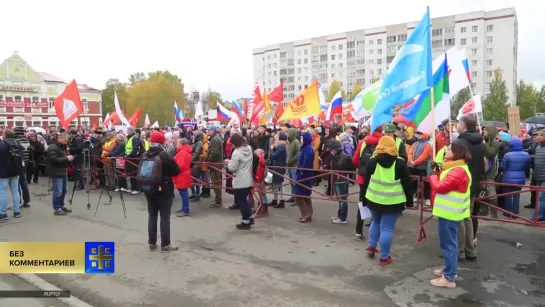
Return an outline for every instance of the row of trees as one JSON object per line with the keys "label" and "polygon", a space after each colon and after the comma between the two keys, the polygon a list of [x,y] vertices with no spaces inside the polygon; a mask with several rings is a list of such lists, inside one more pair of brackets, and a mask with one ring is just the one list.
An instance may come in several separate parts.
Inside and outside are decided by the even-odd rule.
{"label": "row of trees", "polygon": [[[150,117],[151,121],[157,121],[166,124],[173,123],[174,119],[173,112],[173,104],[175,100],[179,108],[183,109],[186,117],[193,117],[194,110],[189,103],[193,98],[184,93],[185,86],[182,81],[178,76],[167,71],[157,71],[146,74],[142,72],[135,73],[130,75],[127,82],[122,82],[117,79],[110,79],[102,93],[103,112],[103,116],[115,111],[114,100],[114,92],[118,92],[117,93],[121,108],[125,110],[125,115],[129,116],[135,112],[139,107],[142,111],[139,125],[143,125],[146,112]],[[218,102],[222,102],[221,94],[210,89],[206,93],[201,93],[202,99],[207,105],[209,109],[215,109]]]}

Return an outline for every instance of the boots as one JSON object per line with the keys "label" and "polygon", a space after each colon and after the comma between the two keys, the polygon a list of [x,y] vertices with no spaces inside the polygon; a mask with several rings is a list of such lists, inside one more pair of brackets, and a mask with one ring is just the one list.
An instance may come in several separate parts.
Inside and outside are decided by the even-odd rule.
{"label": "boots", "polygon": [[[268,216],[269,213],[268,210],[269,205],[265,204],[264,204],[260,207],[259,207],[255,213],[255,218],[258,218]],[[276,201],[272,200],[274,201],[270,203],[276,202]]]}
{"label": "boots", "polygon": [[274,208],[282,209],[285,208],[285,204],[284,200],[281,200],[279,203],[274,206]]}
{"label": "boots", "polygon": [[210,198],[211,196],[210,192],[210,188],[203,187],[202,190],[202,192],[200,196],[203,198]]}

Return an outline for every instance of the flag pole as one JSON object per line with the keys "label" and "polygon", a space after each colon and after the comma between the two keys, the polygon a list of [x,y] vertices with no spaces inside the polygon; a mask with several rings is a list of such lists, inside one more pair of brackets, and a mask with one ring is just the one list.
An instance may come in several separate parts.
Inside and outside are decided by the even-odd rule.
{"label": "flag pole", "polygon": [[[481,126],[480,117],[478,114],[476,114],[477,118],[477,122],[478,128],[480,133],[482,134],[482,130]],[[471,96],[471,100],[472,98],[473,100],[474,94],[470,83],[469,85],[468,85]]]}
{"label": "flag pole", "polygon": [[435,140],[436,134],[435,136],[436,126],[435,112],[434,110],[435,108],[434,103],[435,105],[434,98],[434,86],[430,87],[430,89],[431,112],[432,118],[431,116],[432,124],[432,137],[431,135],[432,143],[432,160],[435,159],[436,153],[436,144]]}

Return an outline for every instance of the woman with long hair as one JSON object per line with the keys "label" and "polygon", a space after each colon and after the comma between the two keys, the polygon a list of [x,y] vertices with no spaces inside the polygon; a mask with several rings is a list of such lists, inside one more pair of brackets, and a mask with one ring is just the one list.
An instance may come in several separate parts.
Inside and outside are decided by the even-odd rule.
{"label": "woman with long hair", "polygon": [[458,265],[458,230],[461,221],[470,217],[470,191],[472,179],[468,164],[471,160],[471,155],[467,147],[460,141],[454,141],[447,150],[441,173],[434,172],[430,177],[430,184],[432,192],[433,206],[433,215],[438,217],[438,226],[440,247],[444,256],[444,268],[435,270],[433,274],[439,277],[430,281],[433,286],[444,288],[456,288],[455,278],[457,277]]}

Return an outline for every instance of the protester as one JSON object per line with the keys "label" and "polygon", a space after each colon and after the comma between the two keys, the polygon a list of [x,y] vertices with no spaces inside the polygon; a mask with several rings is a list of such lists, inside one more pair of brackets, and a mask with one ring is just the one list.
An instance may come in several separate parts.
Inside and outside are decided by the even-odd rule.
{"label": "protester", "polygon": [[336,140],[337,136],[337,128],[333,127],[334,126],[330,126],[325,129],[325,133],[324,140],[320,143],[322,143],[322,148],[320,156],[322,163],[322,169],[324,169],[327,182],[326,195],[329,196],[334,194],[332,179],[328,172],[330,165],[331,156],[330,152],[326,148],[326,143],[331,139]]}
{"label": "protester", "polygon": [[[533,172],[536,186],[545,187],[545,129],[538,132],[537,140],[537,144],[535,148],[534,165],[534,170]],[[533,220],[545,221],[545,192],[540,192],[538,196],[539,205],[538,208],[538,215],[536,218],[535,210],[532,214],[530,219]]]}
{"label": "protester", "polygon": [[[339,202],[339,208],[336,216],[331,218],[331,222],[334,224],[347,224],[348,206],[347,200],[349,187],[348,177],[348,172],[353,170],[352,161],[350,157],[343,148],[344,146],[336,140],[330,139],[326,145],[331,154],[331,162],[330,169],[334,172],[333,177],[333,181],[335,194]],[[341,133],[341,140],[343,137]]]}
{"label": "protester", "polygon": [[[287,172],[290,180],[295,180],[297,172],[296,166],[298,165],[298,160],[300,156],[299,153],[302,146],[300,142],[296,137],[297,131],[295,128],[289,128],[288,132],[287,161],[286,164],[288,168]],[[297,185],[291,182],[291,194],[296,195],[295,190]],[[288,202],[295,202],[294,196],[285,201]],[[312,168],[312,164],[311,166],[308,168]]]}
{"label": "protester", "polygon": [[[499,168],[503,172],[502,183],[524,185],[526,184],[526,171],[530,169],[531,165],[530,157],[528,153],[523,151],[522,141],[518,138],[514,138],[509,141],[510,151],[504,157]],[[512,195],[504,196],[505,202],[505,209],[510,212],[518,215],[520,207],[520,194],[514,194]],[[509,193],[521,191],[521,187],[505,186],[503,189],[503,193]],[[504,216],[515,218],[517,217],[514,216],[504,213]]]}
{"label": "protester", "polygon": [[[429,140],[429,135],[417,130],[416,137],[418,141],[413,144],[410,149],[408,153],[408,164],[411,175],[420,177],[420,182],[423,178],[428,176],[428,171],[429,165],[433,158],[432,155],[432,146]],[[424,187],[423,196],[425,200],[429,200],[429,183],[424,181]],[[418,181],[413,181],[413,191],[416,193],[418,190]]]}
{"label": "protester", "polygon": [[393,236],[393,232],[398,219],[407,204],[409,207],[413,205],[411,182],[407,166],[404,160],[398,158],[398,153],[394,139],[388,136],[383,136],[379,141],[373,156],[368,163],[364,179],[364,185],[366,204],[371,211],[372,221],[369,232],[369,246],[367,250],[368,257],[373,257],[378,253],[377,246],[380,242],[380,257],[379,264],[384,266],[389,264],[393,261],[390,252]]}
{"label": "protester", "polygon": [[312,142],[312,135],[308,132],[303,132],[301,138],[301,148],[300,148],[295,179],[299,183],[294,189],[295,201],[299,208],[301,214],[300,223],[308,223],[312,221],[313,211],[311,195],[312,191],[313,179],[306,179],[314,176],[314,172],[312,168],[315,154],[311,144]]}
{"label": "protester", "polygon": [[38,140],[38,135],[35,133],[30,133],[29,136],[30,149],[31,159],[32,162],[27,166],[27,172],[26,177],[28,185],[32,182],[37,185],[39,178],[39,166],[41,158],[44,153],[45,149],[43,143]]}
{"label": "protester", "polygon": [[397,134],[401,135],[401,129],[393,124],[389,123],[386,123],[388,124],[385,124],[382,130],[384,135],[387,136],[394,138],[398,151],[399,157],[403,158],[406,162],[408,159],[407,151],[406,149],[405,144],[401,137],[397,135]]}
{"label": "protester", "polygon": [[[131,192],[127,187],[127,178],[122,178],[122,176],[118,176],[117,173],[123,173],[125,166],[127,162],[122,159],[125,154],[125,148],[126,138],[124,134],[116,134],[116,144],[114,148],[107,156],[112,159],[112,164],[115,168],[112,169],[113,173],[114,181],[117,181],[117,187],[116,192],[120,191],[123,192]],[[117,163],[116,158],[120,158],[120,161],[123,161],[122,165]]]}
{"label": "protester", "polygon": [[126,158],[128,159],[125,164],[126,169],[126,173],[129,175],[130,189],[132,195],[136,195],[139,194],[139,191],[135,174],[138,168],[138,160],[143,153],[143,147],[141,143],[140,134],[141,133],[140,129],[135,129],[132,127],[127,128],[127,140],[125,143],[125,147],[124,149]]}
{"label": "protester", "polygon": [[67,146],[69,139],[69,135],[66,133],[62,133],[58,135],[55,143],[50,144],[46,152],[46,164],[47,172],[51,178],[53,195],[52,200],[54,215],[59,216],[63,216],[73,211],[65,207],[64,200],[65,202],[65,196],[67,192],[67,170],[71,162],[75,159],[73,155],[67,155]]}
{"label": "protester", "polygon": [[[178,176],[180,170],[174,159],[164,150],[165,138],[163,132],[152,132],[150,139],[150,149],[142,156],[142,160],[148,162],[155,161],[157,156],[161,164],[161,174],[155,174],[162,179],[159,186],[151,187],[149,192],[145,193],[148,210],[148,238],[149,249],[154,252],[157,248],[157,220],[160,216],[161,248],[161,252],[177,251],[179,248],[171,244],[170,227],[170,218],[174,195],[174,186],[172,178]],[[142,171],[139,167],[139,177]]]}
{"label": "protester", "polygon": [[349,156],[349,157],[353,156],[354,148],[354,147],[352,144],[352,140],[349,134],[342,132],[339,137],[340,139],[340,143],[341,147],[345,154]]}
{"label": "protester", "polygon": [[[191,176],[197,179],[202,180],[202,174],[205,173],[201,170],[202,166],[200,163],[204,148],[202,138],[204,133],[200,130],[196,130],[192,133],[193,141],[191,145],[192,149],[192,158],[191,156],[192,165]],[[201,184],[198,183],[191,187],[191,196],[189,197],[190,201],[196,202],[200,201]]]}
{"label": "protester", "polygon": [[179,174],[175,177],[173,177],[173,183],[178,191],[180,195],[181,199],[181,205],[180,209],[176,211],[178,217],[190,216],[189,197],[188,191],[191,187],[191,172],[192,152],[192,148],[186,138],[181,138],[178,142],[177,150],[177,154],[174,156],[174,160],[178,166],[180,170]]}
{"label": "protester", "polygon": [[23,171],[23,167],[22,148],[15,139],[15,135],[14,131],[10,129],[3,130],[2,140],[0,140],[0,221],[8,220],[7,210],[8,208],[7,201],[8,203],[8,189],[11,191],[13,207],[13,217],[17,218],[21,217],[20,205],[19,182],[19,177]]}
{"label": "protester", "polygon": [[430,183],[432,190],[433,210],[432,214],[438,218],[439,242],[444,258],[444,265],[443,269],[434,270],[434,275],[439,277],[430,281],[433,286],[444,288],[456,288],[455,280],[457,276],[458,268],[458,232],[460,222],[470,216],[470,184],[472,180],[468,165],[471,159],[471,156],[466,146],[460,141],[455,141],[447,150],[446,152],[441,174],[433,173],[430,177]]}
{"label": "protester", "polygon": [[267,205],[276,208],[285,208],[285,205],[283,193],[283,188],[284,176],[286,172],[287,149],[286,148],[287,135],[283,132],[279,132],[277,135],[277,139],[273,145],[273,148],[269,152],[269,159],[273,176],[272,177],[272,181],[273,201]]}
{"label": "protester", "polygon": [[[20,129],[15,129],[15,140],[21,149],[22,162],[22,169],[19,176],[19,187],[22,198],[23,204],[22,206],[26,208],[30,207],[30,194],[28,186],[27,177],[27,172],[32,171],[33,163],[31,148],[29,140],[25,136],[25,132],[23,128]],[[33,133],[35,136],[35,131],[33,130],[29,133]]]}
{"label": "protester", "polygon": [[206,162],[210,163],[212,164],[210,168],[211,183],[213,187],[215,195],[214,202],[209,206],[212,208],[222,208],[222,187],[221,163],[223,163],[223,143],[216,126],[212,125],[208,131],[208,135],[210,138],[210,142],[208,156]]}
{"label": "protester", "polygon": [[[500,148],[500,143],[496,139],[497,132],[497,128],[493,126],[488,126],[483,128],[483,137],[485,141],[484,148],[484,153],[486,160],[487,165],[485,171],[485,181],[496,181],[498,175],[499,163],[498,156]],[[498,218],[497,210],[493,208],[489,208],[488,206],[482,206],[480,211],[480,215],[486,216],[490,213],[490,217],[494,218]],[[497,186],[493,185],[484,185],[485,191],[485,195],[488,196],[496,195]],[[498,206],[497,198],[492,198],[487,200],[491,205]]]}
{"label": "protester", "polygon": [[117,140],[113,132],[109,132],[106,136],[105,144],[102,147],[102,159],[103,163],[106,186],[110,191],[116,189],[116,184],[114,172],[115,171],[113,161],[109,157],[110,153],[115,149]]}
{"label": "protester", "polygon": [[84,163],[83,151],[84,143],[83,135],[79,134],[76,128],[70,128],[70,138],[68,144],[68,153],[75,158],[72,163],[73,169],[73,174],[74,184],[76,184],[76,190],[84,190],[83,162]]}
{"label": "protester", "polygon": [[[535,155],[536,149],[540,144],[539,140],[540,138],[538,131],[534,129],[532,132],[532,144],[528,150],[529,155],[530,153],[532,168],[533,172],[532,173],[530,181],[530,185],[536,186],[536,175],[535,170],[536,172],[535,163]],[[524,206],[524,208],[533,209],[535,209],[536,201],[538,197],[538,192],[534,190],[530,192],[531,196],[530,199],[530,203]]]}
{"label": "protester", "polygon": [[233,145],[234,149],[230,160],[226,160],[228,169],[233,173],[233,184],[235,203],[240,209],[242,217],[242,222],[235,227],[240,230],[250,230],[252,221],[251,218],[252,211],[248,201],[248,196],[253,185],[252,162],[253,164],[253,152],[250,146],[246,143],[246,139],[237,133],[238,134],[231,135],[231,142]]}
{"label": "protester", "polygon": [[[319,153],[318,155],[321,145],[321,141],[319,133],[319,130],[315,128],[311,131],[313,139],[312,142],[312,146],[314,150],[315,154],[314,157],[313,166],[315,170],[319,170],[320,168],[320,160]],[[321,178],[315,178],[314,183],[315,186],[319,186],[320,182],[321,182]]]}

